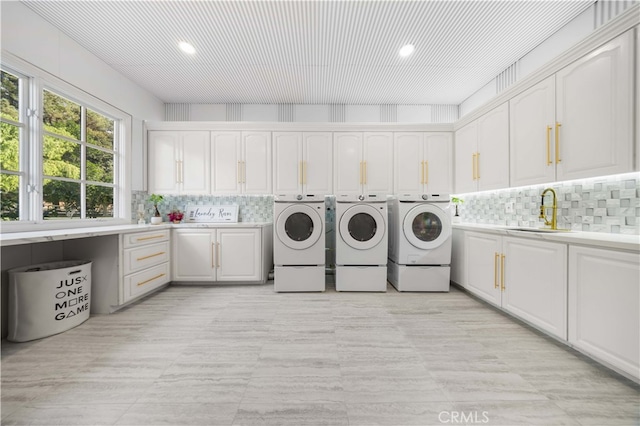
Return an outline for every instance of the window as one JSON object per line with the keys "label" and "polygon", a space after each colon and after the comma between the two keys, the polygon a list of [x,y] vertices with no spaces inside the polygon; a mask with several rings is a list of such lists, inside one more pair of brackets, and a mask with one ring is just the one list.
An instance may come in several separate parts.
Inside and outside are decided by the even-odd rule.
{"label": "window", "polygon": [[0,217],[4,220],[10,220],[14,221],[20,219],[21,196],[21,182],[24,182],[24,170],[21,166],[22,154],[22,141],[27,133],[24,114],[22,112],[24,108],[24,78],[1,69],[0,149]]}
{"label": "window", "polygon": [[1,65],[0,156],[0,218],[3,232],[89,226],[89,219],[94,224],[128,223],[130,219],[130,195],[127,190],[126,136],[131,130],[131,117],[110,105],[20,60],[9,61]]}
{"label": "window", "polygon": [[49,90],[43,90],[43,148],[42,152],[43,176],[43,216],[44,220],[114,217],[114,200],[115,182],[114,167],[116,159],[116,153],[114,149],[114,120],[106,116],[65,98]]}

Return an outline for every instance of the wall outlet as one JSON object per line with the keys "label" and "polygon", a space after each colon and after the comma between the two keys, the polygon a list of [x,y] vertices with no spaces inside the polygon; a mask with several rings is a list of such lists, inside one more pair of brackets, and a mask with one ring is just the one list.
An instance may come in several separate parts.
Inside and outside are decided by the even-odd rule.
{"label": "wall outlet", "polygon": [[514,202],[506,202],[505,205],[505,213],[514,213]]}

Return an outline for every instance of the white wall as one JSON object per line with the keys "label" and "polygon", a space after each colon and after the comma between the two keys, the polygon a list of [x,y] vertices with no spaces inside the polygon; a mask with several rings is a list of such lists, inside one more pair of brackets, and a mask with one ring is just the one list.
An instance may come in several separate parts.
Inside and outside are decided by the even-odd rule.
{"label": "white wall", "polygon": [[[140,161],[144,154],[143,120],[164,120],[164,103],[149,92],[129,80],[18,1],[1,1],[0,5],[1,19],[1,46],[3,54],[9,53],[25,61],[132,116],[132,127],[131,144],[134,160]],[[134,163],[131,183],[134,190],[143,189],[145,168]]]}

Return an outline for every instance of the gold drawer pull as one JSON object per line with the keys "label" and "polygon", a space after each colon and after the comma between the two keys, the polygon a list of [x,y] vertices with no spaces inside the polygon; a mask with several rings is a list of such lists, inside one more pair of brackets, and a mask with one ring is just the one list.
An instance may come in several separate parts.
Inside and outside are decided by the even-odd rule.
{"label": "gold drawer pull", "polygon": [[137,286],[141,286],[146,284],[157,279],[162,277],[166,275],[163,273],[160,274],[155,276],[151,278],[141,282],[137,283]]}
{"label": "gold drawer pull", "polygon": [[135,260],[139,261],[143,260],[157,256],[159,256],[165,254],[164,250],[163,252],[161,252],[153,254],[146,256],[140,257]]}
{"label": "gold drawer pull", "polygon": [[156,235],[152,236],[137,238],[135,242],[142,241],[159,238],[164,238],[164,235]]}
{"label": "gold drawer pull", "polygon": [[560,163],[562,161],[560,157],[560,139],[559,134],[560,128],[562,124],[558,122],[556,122],[555,135],[555,147],[556,163]]}
{"label": "gold drawer pull", "polygon": [[505,277],[504,279],[505,271],[504,272],[505,265],[505,257],[506,257],[503,253],[501,256],[501,289],[503,292],[506,288],[505,283]]}
{"label": "gold drawer pull", "polygon": [[428,161],[425,161],[424,164],[425,169],[424,176],[425,176],[424,183],[428,185],[428,177],[429,173],[428,168]]}
{"label": "gold drawer pull", "polygon": [[499,288],[498,277],[498,268],[499,258],[500,256],[498,252],[495,252],[494,265],[494,287],[495,289]]}

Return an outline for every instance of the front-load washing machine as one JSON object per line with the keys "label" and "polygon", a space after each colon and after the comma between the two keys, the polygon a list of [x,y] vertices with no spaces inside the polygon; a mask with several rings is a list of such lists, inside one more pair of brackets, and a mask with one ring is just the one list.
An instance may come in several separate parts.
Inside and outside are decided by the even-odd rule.
{"label": "front-load washing machine", "polygon": [[405,195],[389,200],[389,223],[390,227],[389,248],[388,281],[399,291],[444,292],[449,291],[450,281],[450,267],[452,244],[451,208],[448,194]]}
{"label": "front-load washing machine", "polygon": [[336,201],[336,291],[370,291],[385,292],[387,287],[387,259],[388,249],[387,216],[387,196],[365,195],[358,195],[350,196],[338,195]]}
{"label": "front-load washing machine", "polygon": [[275,292],[308,292],[325,290],[325,197],[318,195],[285,195],[274,197],[274,261],[275,267],[274,286]]}

